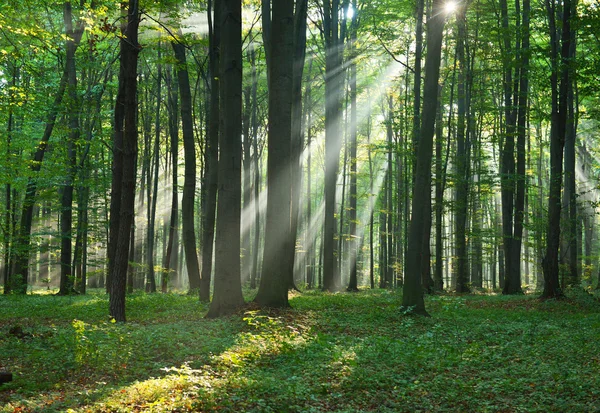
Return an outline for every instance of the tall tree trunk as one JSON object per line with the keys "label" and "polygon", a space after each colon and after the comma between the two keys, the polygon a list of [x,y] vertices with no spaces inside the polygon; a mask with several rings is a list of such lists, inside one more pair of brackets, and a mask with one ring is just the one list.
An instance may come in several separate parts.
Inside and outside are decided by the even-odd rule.
{"label": "tall tree trunk", "polygon": [[376,202],[374,194],[374,180],[373,165],[370,135],[371,137],[371,124],[372,120],[370,114],[367,121],[367,137],[369,172],[369,209],[370,213],[369,222],[369,272],[370,289],[375,289],[375,278],[374,267],[375,263],[374,256],[374,216],[375,202]]}
{"label": "tall tree trunk", "polygon": [[[71,2],[65,2],[63,15],[67,38],[66,45],[66,63],[65,63],[68,80],[67,95],[68,119],[69,131],[67,139],[67,159],[68,165],[67,174],[61,197],[61,253],[60,257],[61,271],[59,295],[66,295],[74,292],[74,284],[73,269],[71,264],[72,254],[72,233],[74,180],[77,171],[76,160],[76,144],[80,137],[79,117],[80,105],[77,89],[77,80],[75,54],[77,47],[75,36],[81,39],[81,33],[76,35],[73,27]],[[83,31],[83,26],[78,22],[76,30]]]}
{"label": "tall tree trunk", "polygon": [[152,293],[156,292],[155,261],[155,238],[156,240],[155,227],[156,212],[158,193],[159,169],[159,156],[161,128],[160,123],[160,114],[162,102],[162,66],[160,62],[161,56],[161,45],[159,41],[158,48],[157,82],[156,91],[155,122],[155,131],[153,154],[153,171],[148,171],[148,175],[152,176],[153,187],[148,189],[150,197],[150,201],[148,207],[147,236],[147,249],[146,262],[147,266],[146,291]]}
{"label": "tall tree trunk", "polygon": [[[427,25],[427,56],[425,64],[425,74],[423,107],[421,121],[421,133],[417,153],[417,163],[415,181],[415,188],[429,188],[431,184],[431,161],[433,150],[433,138],[435,126],[436,113],[438,106],[437,96],[443,34],[444,26],[446,18],[441,0],[433,0],[432,13]],[[426,213],[427,197],[431,197],[431,191],[415,190],[412,202],[412,215],[409,228],[408,248],[405,259],[405,275],[402,304],[404,308],[410,308],[417,314],[428,315],[424,303],[420,272],[421,266],[421,250],[423,243],[423,227],[426,222]]]}
{"label": "tall tree trunk", "polygon": [[290,237],[294,246],[288,250],[287,266],[288,284],[288,289],[297,289],[294,280],[295,254],[295,244],[297,238],[302,174],[300,163],[300,159],[302,152],[304,136],[303,135],[302,82],[305,62],[308,0],[300,0],[296,2],[293,23],[293,58],[292,102],[290,174],[291,182],[291,200]]}
{"label": "tall tree trunk", "polygon": [[[579,281],[578,249],[580,245],[577,234],[578,233],[577,200],[578,197],[576,185],[576,133],[577,123],[575,115],[574,100],[574,86],[575,78],[569,81],[567,96],[567,122],[565,134],[564,163],[564,180],[563,203],[566,230],[563,236],[565,238],[566,250],[561,252],[561,256],[564,256],[568,267],[565,284],[571,286],[577,285]],[[570,42],[570,47],[569,54],[571,59],[575,59],[575,35],[574,30],[572,30]]]}
{"label": "tall tree trunk", "polygon": [[563,155],[568,119],[568,92],[571,79],[570,73],[572,64],[569,60],[571,56],[571,21],[574,2],[566,0],[562,3],[562,26],[560,32],[556,26],[557,17],[560,16],[557,3],[553,0],[546,0],[551,42],[551,77],[552,99],[550,148],[550,186],[548,204],[548,220],[546,252],[542,263],[545,283],[541,298],[559,298],[563,296],[559,280],[559,258],[558,254],[560,239],[561,191],[562,187]]}
{"label": "tall tree trunk", "polygon": [[436,118],[436,129],[435,154],[436,158],[435,167],[435,225],[436,223],[435,235],[436,239],[435,244],[435,258],[434,283],[433,287],[434,291],[439,292],[443,291],[444,287],[443,272],[443,217],[444,207],[443,203],[444,187],[445,180],[442,153],[443,130],[442,115],[442,111],[439,107],[439,102],[441,102],[442,86],[438,87],[438,106]]}
{"label": "tall tree trunk", "polygon": [[[140,17],[138,0],[129,0],[128,5],[122,3],[122,11],[128,16],[122,27],[121,50],[119,81],[119,88],[115,108],[114,138],[113,155],[116,159],[113,161],[113,198],[117,193],[120,198],[119,209],[114,209],[111,201],[111,222],[114,216],[118,216],[118,226],[111,225],[111,230],[116,230],[116,234],[111,234],[111,240],[115,244],[108,250],[114,254],[108,260],[113,262],[112,266],[109,308],[110,315],[116,322],[126,322],[125,297],[127,270],[129,260],[130,240],[134,217],[135,185],[137,146],[137,60],[140,49],[138,42],[138,30]],[[114,191],[117,186],[119,191]]]}
{"label": "tall tree trunk", "polygon": [[393,240],[394,222],[393,224],[394,216],[393,186],[394,178],[394,161],[393,156],[394,152],[393,135],[393,98],[391,94],[386,97],[388,113],[387,114],[386,130],[388,150],[387,156],[388,170],[386,185],[385,190],[387,194],[387,203],[385,207],[386,212],[387,250],[386,283],[388,287],[395,287],[395,261]]}
{"label": "tall tree trunk", "polygon": [[[14,221],[16,214],[16,210],[12,198],[12,185],[8,181],[5,186],[5,228],[6,234],[4,237],[4,266],[3,271],[4,279],[3,283],[4,289],[4,294],[9,294],[12,288],[11,277],[11,269],[12,265],[11,260],[12,251],[11,251],[13,232],[15,230]],[[13,151],[12,146],[12,138],[15,127],[15,117],[13,111],[14,98],[15,90],[17,90],[18,69],[16,65],[13,65],[12,82],[11,81],[12,90],[9,94],[9,106],[7,126],[6,159],[6,164],[10,165]]]}
{"label": "tall tree trunk", "polygon": [[257,94],[258,82],[256,64],[256,56],[254,50],[251,50],[251,59],[252,71],[251,75],[252,81],[252,137],[253,153],[254,175],[254,183],[253,204],[255,217],[254,222],[254,244],[251,283],[251,288],[255,289],[258,278],[259,267],[260,235],[261,231],[260,196],[261,175],[260,166],[260,158],[258,148],[258,101]]}
{"label": "tall tree trunk", "polygon": [[358,255],[358,250],[360,243],[357,231],[357,144],[358,133],[357,128],[357,69],[355,61],[357,51],[356,46],[358,25],[357,14],[357,0],[353,0],[352,6],[355,11],[352,17],[349,48],[351,55],[349,88],[350,90],[350,174],[349,217],[350,227],[349,231],[350,245],[350,272],[349,283],[347,289],[349,291],[358,291],[357,263]]}
{"label": "tall tree trunk", "polygon": [[241,285],[240,264],[241,163],[242,75],[242,31],[241,0],[221,0],[221,18],[220,77],[220,133],[219,140],[218,197],[216,227],[214,296],[207,317],[211,318],[229,314],[235,311],[244,304]]}
{"label": "tall tree trunk", "polygon": [[200,302],[210,302],[210,287],[212,275],[213,259],[213,250],[218,179],[219,114],[220,105],[219,90],[219,60],[221,12],[220,0],[214,0],[214,14],[211,8],[212,1],[208,1],[209,29],[210,98],[207,147],[205,157],[205,183],[207,187],[203,215],[204,219],[202,249],[202,275],[200,285]]}
{"label": "tall tree trunk", "polygon": [[28,286],[29,270],[29,260],[31,240],[31,233],[35,199],[37,195],[37,180],[35,176],[39,173],[49,140],[53,131],[58,111],[63,99],[67,85],[68,77],[66,70],[62,76],[60,81],[58,90],[54,100],[46,123],[44,132],[29,167],[34,175],[28,179],[24,200],[22,204],[21,218],[15,238],[15,244],[11,251],[15,254],[12,260],[14,264],[14,270],[9,281],[9,289],[5,289],[5,293],[14,292],[20,294],[26,294]]}
{"label": "tall tree trunk", "polygon": [[[251,212],[252,202],[252,186],[253,182],[252,175],[252,170],[251,135],[250,131],[252,126],[251,124],[252,104],[251,98],[252,94],[252,84],[245,86],[243,92],[244,103],[243,108],[243,132],[242,149],[243,153],[242,158],[242,190],[243,214]],[[242,232],[241,247],[242,261],[241,260],[242,275],[241,273],[243,283],[251,278],[252,266],[251,226],[243,224]],[[251,60],[249,47],[246,52],[248,60]]]}
{"label": "tall tree trunk", "polygon": [[380,278],[379,285],[380,288],[385,288],[389,287],[388,282],[388,271],[389,261],[387,237],[388,226],[387,223],[387,211],[388,199],[387,182],[390,178],[389,175],[389,166],[385,173],[385,177],[383,183],[383,190],[381,196],[381,207],[379,215],[379,236],[380,240],[379,257]]}
{"label": "tall tree trunk", "polygon": [[513,241],[511,255],[513,274],[506,279],[504,293],[522,293],[521,282],[521,256],[525,205],[526,183],[526,148],[529,82],[529,42],[530,0],[523,0],[521,35],[521,44],[519,48],[519,85],[517,119],[517,134],[516,155],[517,159],[516,172],[516,185]]}
{"label": "tall tree trunk", "polygon": [[[295,234],[291,234],[291,163],[292,104],[293,83],[290,74],[293,70],[294,43],[293,34],[293,3],[286,0],[272,0],[272,37],[270,47],[271,58],[269,70],[269,116],[267,178],[268,186],[263,270],[255,302],[260,306],[280,308],[289,306],[288,299],[288,289],[290,277],[289,271],[293,271],[293,255],[295,250]],[[290,269],[290,259],[292,264]]]}
{"label": "tall tree trunk", "polygon": [[166,80],[168,92],[168,119],[170,150],[172,165],[171,169],[172,175],[171,182],[172,186],[171,197],[171,209],[169,223],[169,231],[164,266],[166,271],[162,278],[161,289],[164,294],[168,289],[168,281],[172,278],[177,278],[178,274],[177,257],[178,248],[177,248],[179,212],[178,191],[178,169],[179,135],[178,104],[178,96],[177,91],[172,83],[171,70],[167,72]]}
{"label": "tall tree trunk", "polygon": [[[307,225],[305,247],[306,251],[306,281],[308,290],[315,288],[315,275],[316,237],[311,233],[310,229],[312,226],[312,152],[311,148],[312,136],[312,82],[309,81],[305,88],[303,113],[304,125],[302,129],[306,131],[307,145],[306,178],[306,221]],[[309,64],[309,68],[308,72],[312,73],[312,58]]]}
{"label": "tall tree trunk", "polygon": [[196,247],[196,236],[194,220],[194,213],[196,182],[196,160],[192,111],[192,100],[186,58],[185,47],[180,41],[176,40],[171,43],[177,63],[177,75],[179,87],[184,151],[184,179],[182,203],[182,234],[190,292],[197,292],[200,287],[200,271]]}
{"label": "tall tree trunk", "polygon": [[468,258],[466,238],[467,217],[468,213],[469,171],[468,143],[465,130],[466,115],[468,111],[467,104],[467,75],[468,67],[465,52],[465,45],[467,36],[466,27],[466,5],[461,5],[457,14],[458,37],[456,54],[459,68],[458,77],[457,120],[456,139],[457,143],[456,154],[456,169],[457,175],[456,194],[455,225],[457,268],[456,290],[459,294],[469,292]]}
{"label": "tall tree trunk", "polygon": [[335,240],[337,236],[337,227],[335,214],[336,202],[337,179],[339,166],[339,158],[341,147],[341,97],[343,82],[342,57],[342,46],[339,35],[339,0],[323,0],[324,10],[324,18],[323,25],[325,37],[326,54],[325,73],[325,99],[326,103],[325,126],[325,199],[324,226],[323,289],[327,291],[335,291],[339,289],[340,276],[336,258],[338,253]]}

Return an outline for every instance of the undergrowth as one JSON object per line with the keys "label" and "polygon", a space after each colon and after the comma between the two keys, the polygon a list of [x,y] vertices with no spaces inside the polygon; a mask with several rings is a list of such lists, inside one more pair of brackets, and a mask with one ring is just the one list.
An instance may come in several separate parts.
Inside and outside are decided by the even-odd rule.
{"label": "undergrowth", "polygon": [[134,294],[128,298],[128,324],[114,324],[106,317],[107,297],[102,294],[68,297],[45,295],[24,297],[0,296],[0,368],[13,372],[15,381],[0,387],[0,412],[167,412],[234,412],[600,412],[600,303],[586,293],[572,291],[566,300],[541,301],[532,296],[428,296],[426,303],[431,319],[406,315],[401,309],[401,297],[397,292],[378,290],[357,293],[324,294],[316,291],[291,296],[292,310],[272,311],[248,309],[226,319],[210,320],[202,318],[208,309],[193,296],[174,294]]}

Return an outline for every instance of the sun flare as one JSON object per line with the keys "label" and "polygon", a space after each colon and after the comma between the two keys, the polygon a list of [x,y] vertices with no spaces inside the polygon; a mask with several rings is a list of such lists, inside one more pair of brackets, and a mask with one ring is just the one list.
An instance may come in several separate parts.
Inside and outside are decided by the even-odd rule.
{"label": "sun flare", "polygon": [[457,8],[457,4],[455,1],[449,0],[448,2],[447,0],[444,6],[444,9],[447,14],[450,14],[454,12]]}

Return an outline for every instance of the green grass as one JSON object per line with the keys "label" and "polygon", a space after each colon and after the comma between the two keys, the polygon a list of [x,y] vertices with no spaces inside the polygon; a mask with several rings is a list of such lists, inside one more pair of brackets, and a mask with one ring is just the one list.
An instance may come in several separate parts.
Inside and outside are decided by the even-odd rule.
{"label": "green grass", "polygon": [[[401,312],[399,294],[381,290],[350,294],[307,293],[291,297],[292,310],[267,312],[249,309],[227,319],[204,320],[207,308],[190,295],[135,294],[128,298],[128,324],[112,324],[107,317],[107,296],[99,294],[69,297],[45,295],[0,297],[0,367],[14,372],[14,382],[0,386],[0,412],[49,411],[102,412],[163,411],[278,412],[600,412],[600,304],[588,294],[571,292],[567,301],[540,301],[530,296],[436,296],[426,299],[431,318],[412,317]],[[10,328],[21,325],[24,335],[9,334]]]}

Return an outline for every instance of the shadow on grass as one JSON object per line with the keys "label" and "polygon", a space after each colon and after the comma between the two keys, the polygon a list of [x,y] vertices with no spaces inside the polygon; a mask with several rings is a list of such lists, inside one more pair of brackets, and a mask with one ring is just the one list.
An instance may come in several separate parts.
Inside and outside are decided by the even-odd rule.
{"label": "shadow on grass", "polygon": [[[132,300],[130,319],[142,320],[120,326],[98,323],[71,323],[63,341],[58,340],[58,333],[46,339],[53,344],[48,350],[55,358],[42,354],[39,364],[23,355],[37,346],[18,347],[27,341],[0,342],[0,352],[13,345],[12,361],[31,366],[33,373],[55,368],[63,357],[73,363],[38,396],[32,387],[20,395],[24,382],[10,384],[5,401],[32,411],[85,411],[102,412],[125,411],[317,412],[510,411],[592,411],[600,394],[600,364],[596,354],[600,323],[597,306],[568,313],[569,302],[553,303],[555,312],[529,307],[530,299],[493,297],[489,306],[470,306],[471,297],[438,296],[427,299],[434,318],[407,317],[399,312],[400,298],[395,292],[379,291],[354,294],[331,294],[311,293],[291,298],[293,309],[282,311],[251,311],[221,320],[202,320],[203,311],[190,312],[193,305],[181,297],[142,296]],[[86,340],[98,344],[86,348]],[[35,381],[34,374],[22,378]]]}

